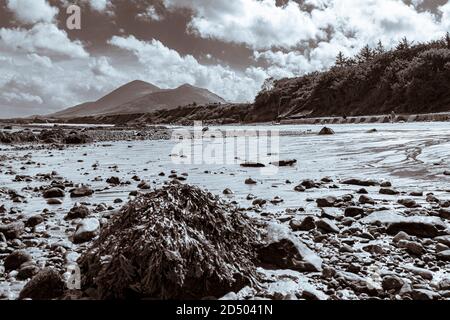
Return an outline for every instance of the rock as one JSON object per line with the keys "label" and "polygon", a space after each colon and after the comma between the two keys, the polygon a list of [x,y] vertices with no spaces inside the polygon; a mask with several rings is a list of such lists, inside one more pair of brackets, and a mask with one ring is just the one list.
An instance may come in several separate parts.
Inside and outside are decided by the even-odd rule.
{"label": "rock", "polygon": [[436,257],[438,257],[436,258],[442,261],[448,261],[446,262],[450,261],[450,250],[445,250],[447,251],[444,251],[437,253]]}
{"label": "rock", "polygon": [[396,195],[400,194],[400,192],[394,189],[388,188],[381,188],[379,192],[380,194],[387,195]]}
{"label": "rock", "polygon": [[401,231],[403,231],[410,235],[426,238],[433,238],[441,235],[440,229],[446,229],[447,227],[440,218],[436,217],[422,216],[415,216],[407,217],[401,216],[395,212],[386,210],[372,213],[371,215],[360,220],[363,223],[374,224],[378,224],[387,226],[387,233],[391,235],[396,235]]}
{"label": "rock", "polygon": [[450,210],[448,209],[441,208],[439,211],[439,216],[444,219],[450,220]]}
{"label": "rock", "polygon": [[39,271],[39,267],[31,263],[30,264],[26,263],[23,265],[22,265],[17,275],[17,279],[20,280],[24,280],[29,279],[36,275]]}
{"label": "rock", "polygon": [[382,287],[385,291],[389,291],[393,290],[394,292],[398,292],[403,287],[405,283],[404,280],[397,276],[387,275],[388,276],[384,276],[382,282]]}
{"label": "rock", "polygon": [[360,196],[359,201],[362,204],[369,204],[373,205],[375,204],[375,200],[368,196],[363,194],[363,195]]}
{"label": "rock", "polygon": [[362,188],[358,190],[357,193],[360,194],[367,195],[369,192],[364,188]]}
{"label": "rock", "polygon": [[50,205],[62,205],[63,203],[63,201],[59,199],[53,198],[49,198],[51,199],[47,199],[47,204]]}
{"label": "rock", "polygon": [[376,181],[372,180],[354,179],[349,179],[344,181],[343,180],[342,184],[351,185],[361,186],[365,187],[376,186],[379,184]]}
{"label": "rock", "polygon": [[294,219],[290,221],[290,227],[291,227],[293,231],[309,231],[315,229],[316,227],[315,221],[313,217],[312,216],[308,216],[301,220],[295,219]]}
{"label": "rock", "polygon": [[351,288],[356,292],[361,293],[367,293],[375,295],[379,292],[377,291],[383,288],[377,283],[370,280],[373,280],[369,277],[362,277],[354,273],[341,271],[342,272],[338,272],[336,276],[338,280]]}
{"label": "rock", "polygon": [[410,196],[417,197],[422,197],[423,195],[423,191],[414,191],[410,193]]}
{"label": "rock", "polygon": [[24,232],[25,226],[23,222],[16,222],[4,225],[0,225],[0,232],[4,235],[7,240],[13,240],[19,238],[22,234]]}
{"label": "rock", "polygon": [[319,185],[317,183],[310,179],[305,179],[307,180],[303,180],[301,184],[303,186],[307,189],[317,188]]}
{"label": "rock", "polygon": [[62,198],[66,195],[65,194],[64,190],[63,190],[59,188],[52,188],[45,190],[43,193],[43,197],[47,199],[52,198]]}
{"label": "rock", "polygon": [[91,137],[84,133],[78,132],[70,132],[68,136],[64,138],[64,143],[72,145],[79,144],[85,144],[93,142],[93,140]]}
{"label": "rock", "polygon": [[450,235],[445,235],[447,236],[440,236],[433,239],[439,243],[446,245],[450,247]]}
{"label": "rock", "polygon": [[76,204],[69,212],[66,216],[65,218],[66,220],[79,219],[83,219],[89,216],[90,212],[89,208],[83,205],[80,205]]}
{"label": "rock", "polygon": [[330,220],[328,219],[321,219],[316,222],[317,229],[318,228],[327,233],[340,233],[340,229]]}
{"label": "rock", "polygon": [[407,208],[416,208],[420,207],[415,200],[409,199],[401,199],[397,201],[399,202],[398,203],[406,207]]}
{"label": "rock", "polygon": [[249,162],[244,162],[246,163],[242,163],[240,166],[244,168],[264,168],[265,166],[265,165],[261,163]]}
{"label": "rock", "polygon": [[283,160],[276,162],[269,163],[272,165],[279,167],[283,167],[294,166],[297,162],[298,161],[294,159],[292,160]]}
{"label": "rock", "polygon": [[263,266],[270,268],[283,269],[290,269],[302,272],[319,272],[323,269],[321,268],[322,262],[321,258],[300,241],[296,239],[279,239],[259,249],[258,256]]}
{"label": "rock", "polygon": [[44,217],[41,215],[36,215],[29,218],[26,223],[26,226],[32,228],[44,222]]}
{"label": "rock", "polygon": [[60,297],[63,293],[65,289],[65,284],[62,277],[58,272],[53,269],[44,269],[36,275],[28,282],[20,293],[19,299],[46,300],[54,299]]}
{"label": "rock", "polygon": [[332,196],[331,196],[324,198],[320,198],[316,200],[317,205],[322,208],[329,207],[333,207],[337,201],[337,198]]}
{"label": "rock", "polygon": [[347,207],[344,213],[345,217],[356,217],[364,214],[364,209],[359,207]]}
{"label": "rock", "polygon": [[306,188],[304,186],[300,185],[297,186],[293,189],[298,192],[305,192],[306,190]]}
{"label": "rock", "polygon": [[265,205],[266,203],[267,205],[267,200],[261,199],[256,199],[251,203],[255,206],[259,206],[261,207]]}
{"label": "rock", "polygon": [[98,220],[98,219],[93,218],[89,218],[81,221],[76,230],[73,236],[73,243],[78,244],[90,241],[98,235],[100,230],[100,224]]}
{"label": "rock", "polygon": [[430,290],[422,289],[414,289],[409,293],[412,299],[417,301],[420,300],[436,300],[440,298],[440,295]]}
{"label": "rock", "polygon": [[446,278],[445,278],[440,281],[438,287],[439,285],[440,290],[450,290],[450,278],[448,277]]}
{"label": "rock", "polygon": [[147,190],[151,189],[150,183],[149,185],[146,181],[141,181],[138,185],[137,187],[142,190]]}
{"label": "rock", "polygon": [[106,181],[108,184],[115,185],[120,185],[120,183],[121,183],[119,178],[117,177],[111,177],[106,180]]}
{"label": "rock", "polygon": [[21,265],[32,260],[32,258],[30,254],[26,252],[21,250],[17,250],[8,255],[5,259],[4,262],[5,271],[8,272],[10,271],[19,269]]}
{"label": "rock", "polygon": [[434,276],[432,272],[426,269],[421,268],[413,266],[414,265],[404,265],[403,267],[404,269],[409,271],[420,276],[424,279],[432,281]]}
{"label": "rock", "polygon": [[84,186],[82,187],[81,187],[70,190],[70,194],[71,198],[78,198],[91,196],[94,192],[93,190],[88,187]]}
{"label": "rock", "polygon": [[392,187],[392,183],[388,181],[384,181],[379,185],[383,188],[388,188]]}
{"label": "rock", "polygon": [[232,195],[235,193],[230,189],[228,188],[224,190],[223,193],[225,195]]}
{"label": "rock", "polygon": [[396,235],[394,236],[393,241],[395,243],[397,243],[401,241],[402,240],[409,240],[410,238],[410,236],[406,233],[402,231],[401,231]]}
{"label": "rock", "polygon": [[396,244],[401,248],[403,248],[411,254],[419,256],[421,256],[425,251],[424,247],[419,243],[417,242],[405,240],[401,240]]}
{"label": "rock", "polygon": [[324,128],[323,127],[319,133],[319,135],[334,135],[335,133],[331,128],[325,127]]}
{"label": "rock", "polygon": [[447,176],[450,176],[450,171],[446,170],[448,171],[444,171],[443,174]]}
{"label": "rock", "polygon": [[257,181],[256,181],[251,178],[249,178],[245,180],[245,184],[248,185],[253,185],[257,184]]}

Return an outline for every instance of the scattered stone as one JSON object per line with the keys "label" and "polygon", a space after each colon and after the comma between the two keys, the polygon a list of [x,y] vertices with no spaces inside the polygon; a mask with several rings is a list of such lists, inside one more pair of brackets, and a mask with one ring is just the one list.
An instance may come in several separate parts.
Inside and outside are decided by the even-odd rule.
{"label": "scattered stone", "polygon": [[409,199],[401,199],[397,201],[399,202],[398,203],[406,207],[407,208],[416,208],[420,207],[415,200]]}
{"label": "scattered stone", "polygon": [[382,286],[385,291],[389,291],[393,290],[394,292],[398,292],[404,286],[405,282],[404,280],[397,276],[390,275],[386,275],[388,276],[383,277],[382,284]]}
{"label": "scattered stone", "polygon": [[64,190],[63,190],[59,188],[52,188],[45,190],[43,193],[43,197],[47,199],[54,198],[62,198],[66,195],[65,194]]}
{"label": "scattered stone", "polygon": [[367,187],[373,186],[377,186],[378,184],[376,181],[372,180],[353,179],[349,179],[344,181],[341,183],[348,185],[353,185]]}
{"label": "scattered stone", "polygon": [[24,232],[25,226],[23,222],[15,222],[9,224],[3,225],[5,224],[0,225],[0,232],[4,235],[7,240],[13,240],[19,238],[22,234]]}
{"label": "scattered stone", "polygon": [[269,163],[272,165],[279,167],[284,167],[293,166],[297,164],[297,160],[293,159],[294,160],[283,160],[276,162]]}
{"label": "scattered stone", "polygon": [[26,280],[31,278],[36,275],[39,271],[39,267],[32,263],[24,263],[20,268],[17,275],[17,279],[20,280]]}
{"label": "scattered stone", "polygon": [[84,243],[89,241],[96,237],[99,233],[100,229],[100,224],[98,220],[98,219],[93,218],[89,218],[81,221],[76,230],[73,236],[73,242],[76,244]]}
{"label": "scattered stone", "polygon": [[362,216],[364,213],[364,209],[359,207],[347,207],[344,213],[345,217],[353,217]]}
{"label": "scattered stone", "polygon": [[375,200],[368,196],[363,194],[364,195],[361,195],[359,199],[359,203],[364,204],[369,204],[373,205],[375,204]]}
{"label": "scattered stone", "polygon": [[150,184],[149,184],[145,181],[141,181],[138,185],[137,187],[142,190],[150,190],[151,188]]}
{"label": "scattered stone", "polygon": [[311,216],[307,216],[301,220],[296,219],[292,219],[290,223],[290,227],[291,227],[293,231],[307,231],[314,230],[316,227],[315,221],[313,217]]}
{"label": "scattered stone", "polygon": [[86,186],[82,186],[84,187],[81,187],[70,190],[70,194],[71,198],[78,198],[91,196],[94,192],[93,190]]}
{"label": "scattered stone", "polygon": [[26,226],[32,228],[44,222],[44,218],[43,216],[38,214],[39,215],[35,215],[27,219]]}
{"label": "scattered stone", "polygon": [[89,208],[83,205],[76,204],[69,212],[66,216],[65,219],[68,220],[79,219],[83,219],[89,216],[90,212]]}
{"label": "scattered stone", "polygon": [[257,184],[257,181],[256,181],[251,178],[249,178],[245,180],[245,184],[248,185],[253,185]]}
{"label": "scattered stone", "polygon": [[44,269],[36,275],[28,282],[20,293],[19,299],[46,300],[58,298],[62,295],[65,289],[65,284],[62,277],[58,272],[53,269]]}
{"label": "scattered stone", "polygon": [[305,192],[306,190],[304,186],[300,185],[297,186],[293,189],[298,192]]}
{"label": "scattered stone", "polygon": [[120,183],[120,178],[116,177],[111,177],[106,180],[106,181],[108,184],[115,185],[120,185],[121,181]]}
{"label": "scattered stone", "polygon": [[21,265],[32,260],[32,258],[30,254],[26,252],[21,250],[17,250],[8,255],[5,259],[4,262],[5,271],[7,272],[19,269]]}
{"label": "scattered stone", "polygon": [[337,201],[337,198],[332,196],[331,196],[324,198],[320,198],[316,200],[318,207],[324,208],[327,207],[333,207]]}
{"label": "scattered stone", "polygon": [[387,195],[396,195],[400,194],[400,192],[394,189],[388,188],[381,188],[379,192],[380,194]]}
{"label": "scattered stone", "polygon": [[319,135],[334,135],[335,133],[331,128],[325,127],[324,128],[323,127],[319,133]]}
{"label": "scattered stone", "polygon": [[225,195],[232,195],[235,193],[230,189],[228,188],[224,190],[223,193]]}
{"label": "scattered stone", "polygon": [[47,199],[47,204],[50,205],[62,205],[63,203],[64,202],[60,199],[54,198],[49,198],[51,199]]}
{"label": "scattered stone", "polygon": [[318,229],[320,229],[325,232],[328,233],[340,233],[340,230],[331,220],[327,219],[321,219],[317,221],[315,223]]}
{"label": "scattered stone", "polygon": [[261,163],[249,162],[244,162],[246,163],[242,163],[240,166],[244,168],[264,168],[265,166],[265,165]]}
{"label": "scattered stone", "polygon": [[450,250],[445,250],[447,251],[444,251],[437,253],[436,257],[440,260],[445,261],[450,261]]}

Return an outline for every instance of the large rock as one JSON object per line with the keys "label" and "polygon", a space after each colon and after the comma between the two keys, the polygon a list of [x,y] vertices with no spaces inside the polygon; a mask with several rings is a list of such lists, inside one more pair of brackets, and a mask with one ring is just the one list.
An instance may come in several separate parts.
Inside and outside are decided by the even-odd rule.
{"label": "large rock", "polygon": [[363,223],[384,225],[387,229],[387,233],[391,235],[396,235],[400,232],[403,231],[410,235],[426,238],[433,238],[443,234],[448,227],[439,217],[419,216],[404,217],[393,211],[387,211],[375,212],[368,216],[360,220]]}
{"label": "large rock", "polygon": [[58,272],[53,269],[45,269],[41,271],[28,282],[20,293],[19,299],[46,300],[55,299],[61,297],[65,289],[65,284],[62,277]]}
{"label": "large rock", "polygon": [[4,225],[0,225],[0,233],[3,233],[7,240],[12,240],[16,239],[20,237],[24,231],[26,225],[22,222],[15,222],[8,224]]}
{"label": "large rock", "polygon": [[342,184],[351,185],[362,186],[366,187],[375,186],[379,185],[379,183],[373,180],[368,180],[360,179],[352,178],[354,179],[350,179],[342,181]]}
{"label": "large rock", "polygon": [[317,199],[316,202],[318,206],[319,207],[324,208],[329,207],[333,207],[336,203],[337,202],[337,198],[332,196],[327,196],[329,197],[321,198]]}
{"label": "large rock", "polygon": [[75,189],[70,190],[70,194],[71,198],[79,198],[91,196],[94,192],[92,189],[86,186],[82,186],[84,187],[73,188]]}
{"label": "large rock", "polygon": [[10,271],[19,269],[21,265],[32,260],[32,258],[30,254],[26,252],[21,250],[17,250],[8,255],[5,259],[4,262],[5,271],[8,272]]}
{"label": "large rock", "polygon": [[52,188],[45,190],[43,193],[43,197],[47,199],[54,198],[62,198],[66,195],[65,194],[64,190],[63,190],[59,188]]}
{"label": "large rock", "polygon": [[73,236],[73,242],[77,244],[78,244],[90,241],[98,235],[100,230],[100,224],[97,218],[89,218],[89,219],[85,219],[81,221],[76,230]]}
{"label": "large rock", "polygon": [[319,133],[319,135],[334,135],[335,133],[331,128],[325,127],[324,128],[323,127]]}
{"label": "large rock", "polygon": [[289,234],[289,232],[281,225],[270,224],[268,227],[266,238],[266,244],[258,250],[258,256],[263,266],[270,268],[275,268],[290,269],[302,272],[322,272],[322,259],[297,238]]}
{"label": "large rock", "polygon": [[83,205],[75,205],[69,212],[66,216],[65,218],[66,220],[79,219],[83,219],[87,217],[90,213],[90,212],[89,208]]}

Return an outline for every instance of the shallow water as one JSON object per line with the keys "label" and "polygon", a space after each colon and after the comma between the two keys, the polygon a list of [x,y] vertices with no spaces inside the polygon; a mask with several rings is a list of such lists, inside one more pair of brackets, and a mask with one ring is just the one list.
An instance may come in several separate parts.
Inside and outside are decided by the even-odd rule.
{"label": "shallow water", "polygon": [[[172,170],[189,175],[186,182],[206,188],[216,194],[221,194],[225,188],[230,188],[235,194],[229,197],[245,207],[252,204],[245,199],[249,193],[270,201],[277,195],[285,201],[281,205],[271,206],[267,210],[278,211],[287,208],[305,207],[307,197],[317,196],[317,192],[340,195],[359,188],[349,186],[344,189],[316,190],[300,193],[293,191],[294,187],[304,179],[320,179],[324,177],[339,179],[354,177],[391,181],[397,187],[403,190],[450,190],[450,177],[441,174],[450,168],[450,123],[408,123],[402,124],[332,125],[337,134],[329,136],[316,135],[322,126],[307,125],[287,126],[234,126],[210,127],[210,133],[215,129],[264,130],[280,130],[279,151],[275,149],[275,160],[298,159],[297,166],[280,168],[275,175],[267,175],[261,169],[241,168],[239,164],[250,159],[248,155],[229,163],[207,164],[203,163],[179,164],[174,162],[196,160],[205,149],[198,148],[187,158],[172,156],[178,141],[126,141],[96,144],[59,150],[21,151],[1,151],[7,155],[32,155],[32,160],[43,165],[25,166],[25,170],[19,170],[20,166],[15,160],[11,167],[17,174],[34,176],[39,173],[49,173],[54,170],[63,177],[76,183],[90,184],[97,191],[93,197],[76,201],[111,204],[115,198],[126,200],[130,191],[135,190],[138,183],[130,179],[135,175],[156,185],[162,185]],[[20,205],[27,214],[36,214],[48,206],[43,198],[27,195],[28,203]],[[229,151],[229,146],[237,145],[237,150],[254,147],[254,140],[246,141],[229,138],[225,140],[225,151]],[[19,190],[28,184],[23,182],[11,182],[15,176],[0,174],[0,186],[6,186]],[[115,175],[123,181],[131,181],[131,185],[123,185],[106,189],[105,179]],[[211,149],[211,145],[223,146],[222,141],[216,139],[196,140],[192,143]],[[74,201],[66,198],[63,205],[52,209],[66,210],[74,205]],[[250,177],[257,181],[257,185],[247,185],[243,182]],[[267,165],[270,160],[265,149],[261,161]],[[283,132],[304,132],[308,134],[283,136]],[[40,186],[46,183],[35,181],[30,186]],[[103,181],[92,181],[97,176],[103,177]],[[367,133],[372,128],[378,129],[377,133]],[[159,172],[165,172],[167,177],[158,177]],[[93,171],[92,166],[97,163],[99,168]],[[230,159],[235,160],[233,153]]]}

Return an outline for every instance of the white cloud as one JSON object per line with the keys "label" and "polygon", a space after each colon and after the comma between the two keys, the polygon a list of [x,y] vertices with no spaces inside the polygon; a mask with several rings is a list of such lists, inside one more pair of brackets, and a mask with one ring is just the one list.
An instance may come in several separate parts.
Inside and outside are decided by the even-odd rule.
{"label": "white cloud", "polygon": [[159,21],[163,20],[164,17],[157,12],[156,8],[152,5],[151,5],[143,12],[138,14],[137,17],[138,18],[142,20]]}
{"label": "white cloud", "polygon": [[38,53],[61,55],[74,58],[85,58],[89,56],[80,41],[71,41],[68,37],[66,32],[57,28],[54,24],[46,23],[36,23],[31,29],[13,28],[15,29],[1,28],[0,31],[0,49],[3,48],[19,52]]}
{"label": "white cloud", "polygon": [[47,0],[7,0],[7,8],[14,13],[14,15],[20,22],[24,23],[31,24],[39,22],[51,22],[59,11],[58,8],[50,6]]}
{"label": "white cloud", "polygon": [[92,8],[97,11],[102,12],[106,11],[107,9],[111,7],[112,3],[111,0],[88,0],[89,3],[91,7]]}
{"label": "white cloud", "polygon": [[254,69],[250,68],[243,72],[237,72],[226,66],[218,65],[202,65],[191,55],[182,56],[175,50],[168,48],[159,41],[153,40],[148,42],[139,40],[133,36],[123,37],[114,36],[109,42],[110,44],[128,51],[134,54],[138,59],[144,69],[139,71],[142,78],[163,88],[172,88],[180,85],[186,83],[206,88],[228,100],[233,101],[249,101],[253,100],[255,94],[259,89],[264,79],[259,73],[257,78]]}
{"label": "white cloud", "polygon": [[266,49],[272,47],[293,47],[304,41],[315,39],[325,35],[323,31],[316,27],[308,13],[300,10],[299,5],[295,2],[291,1],[282,7],[276,6],[276,0],[246,0],[224,1],[192,0],[165,0],[165,4],[170,10],[182,7],[187,7],[193,10],[195,14],[190,23],[190,28],[205,38],[214,38],[229,42],[242,43],[254,49]]}

